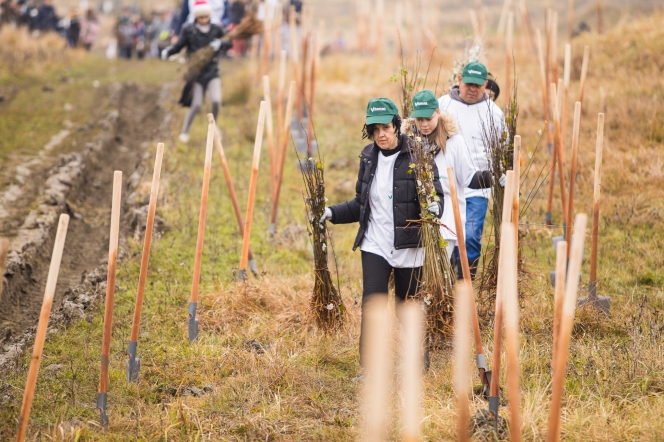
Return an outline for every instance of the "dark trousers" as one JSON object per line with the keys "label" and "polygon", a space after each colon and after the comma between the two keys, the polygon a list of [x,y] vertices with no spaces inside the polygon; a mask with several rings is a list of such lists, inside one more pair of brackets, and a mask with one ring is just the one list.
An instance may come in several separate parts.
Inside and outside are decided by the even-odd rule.
{"label": "dark trousers", "polygon": [[408,298],[416,295],[421,269],[421,267],[411,268],[394,268],[381,256],[368,252],[362,251],[363,288],[362,305],[362,316],[360,340],[360,363],[363,367],[363,341],[362,337],[365,333],[364,309],[367,302],[372,296],[382,296],[387,300],[388,287],[390,275],[394,272],[395,294],[395,299],[397,307]]}

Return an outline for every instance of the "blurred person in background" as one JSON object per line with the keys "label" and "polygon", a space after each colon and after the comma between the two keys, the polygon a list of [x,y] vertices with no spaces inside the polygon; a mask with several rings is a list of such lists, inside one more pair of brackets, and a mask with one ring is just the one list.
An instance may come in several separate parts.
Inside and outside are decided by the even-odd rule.
{"label": "blurred person in background", "polygon": [[59,19],[54,8],[52,0],[44,0],[43,4],[37,11],[35,26],[35,29],[41,32],[57,31]]}
{"label": "blurred person in background", "polygon": [[134,39],[133,46],[138,60],[143,59],[146,51],[146,25],[144,19],[138,14],[134,14],[132,17],[132,22],[134,29]]}
{"label": "blurred person in background", "polygon": [[83,46],[87,51],[90,51],[92,46],[95,42],[99,33],[100,27],[99,21],[98,21],[93,9],[87,9],[85,20],[83,22],[82,26],[80,39]]}
{"label": "blurred person in background", "polygon": [[16,0],[4,0],[0,5],[0,28],[4,25],[11,24],[19,25],[20,13],[19,6]]}
{"label": "blurred person in background", "polygon": [[[228,28],[229,32],[236,28],[237,26],[245,16],[245,0],[234,0],[230,6],[230,20],[231,22]],[[229,55],[236,57],[241,57],[245,55],[246,49],[246,39],[233,39],[233,45]]]}
{"label": "blurred person in background", "polygon": [[81,21],[78,9],[75,8],[71,11],[70,16],[69,25],[67,28],[66,35],[69,48],[76,48],[78,44],[81,31]]}
{"label": "blurred person in background", "polygon": [[132,55],[132,50],[134,43],[134,39],[136,35],[136,31],[134,25],[131,20],[131,9],[124,7],[115,27],[115,31],[119,53],[118,54],[120,58],[131,59]]}

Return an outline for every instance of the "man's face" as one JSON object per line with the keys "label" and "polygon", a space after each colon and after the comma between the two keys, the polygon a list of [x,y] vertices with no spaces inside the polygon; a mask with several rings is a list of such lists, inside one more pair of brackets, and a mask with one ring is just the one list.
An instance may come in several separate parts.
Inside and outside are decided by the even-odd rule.
{"label": "man's face", "polygon": [[459,87],[459,94],[461,99],[465,102],[470,104],[474,104],[480,101],[484,95],[485,89],[485,83],[480,85],[472,84],[467,84],[462,82],[462,77],[458,75]]}

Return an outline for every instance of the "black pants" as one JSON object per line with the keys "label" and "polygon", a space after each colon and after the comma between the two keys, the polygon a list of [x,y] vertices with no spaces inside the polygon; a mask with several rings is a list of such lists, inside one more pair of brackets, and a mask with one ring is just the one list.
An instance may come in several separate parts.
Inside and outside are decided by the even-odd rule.
{"label": "black pants", "polygon": [[[421,267],[411,268],[394,268],[381,256],[368,252],[362,251],[363,288],[362,307],[362,313],[364,319],[364,309],[368,299],[374,296],[383,296],[387,299],[389,279],[392,272],[394,272],[395,294],[395,299],[397,306],[410,297],[416,295],[421,269]],[[363,367],[363,341],[362,337],[365,333],[365,323],[363,319],[361,325],[360,344],[360,363]]]}

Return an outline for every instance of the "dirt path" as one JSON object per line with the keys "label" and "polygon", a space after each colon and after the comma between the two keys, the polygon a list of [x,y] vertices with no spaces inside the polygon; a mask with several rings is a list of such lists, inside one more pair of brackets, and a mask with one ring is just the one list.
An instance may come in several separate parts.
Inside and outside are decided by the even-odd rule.
{"label": "dirt path", "polygon": [[[100,272],[107,254],[113,170],[123,170],[123,212],[127,212],[129,197],[141,178],[139,171],[149,142],[156,139],[163,130],[168,119],[162,100],[164,88],[130,84],[113,84],[109,90],[112,106],[111,111],[100,123],[103,132],[79,152],[60,156],[58,164],[49,171],[38,186],[37,207],[30,212],[12,240],[0,306],[0,373],[20,352],[20,348],[29,338],[39,316],[58,216],[64,212],[69,213],[71,217],[57,288],[51,322],[66,321],[76,316],[91,304],[90,296],[81,299],[79,286],[96,289],[98,283],[105,284],[105,272]],[[35,189],[34,181],[29,185]]]}

